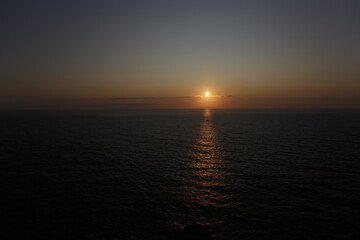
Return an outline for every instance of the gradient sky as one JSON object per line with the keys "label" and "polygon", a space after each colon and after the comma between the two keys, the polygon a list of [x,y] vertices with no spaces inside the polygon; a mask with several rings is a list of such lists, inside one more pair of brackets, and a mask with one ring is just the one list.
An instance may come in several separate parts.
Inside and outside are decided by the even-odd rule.
{"label": "gradient sky", "polygon": [[[150,1],[74,0],[28,1],[2,1],[0,12],[0,108],[87,105],[113,106],[131,108],[236,108],[299,107],[360,107],[360,0],[283,0],[277,1],[261,0],[238,1],[234,0]],[[200,97],[207,89],[214,97],[206,99]]]}

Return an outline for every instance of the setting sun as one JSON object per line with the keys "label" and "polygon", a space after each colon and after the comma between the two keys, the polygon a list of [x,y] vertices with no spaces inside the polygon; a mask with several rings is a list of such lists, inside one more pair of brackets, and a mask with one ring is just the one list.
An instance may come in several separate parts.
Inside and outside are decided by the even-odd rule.
{"label": "setting sun", "polygon": [[207,97],[210,96],[210,92],[205,92],[205,96]]}

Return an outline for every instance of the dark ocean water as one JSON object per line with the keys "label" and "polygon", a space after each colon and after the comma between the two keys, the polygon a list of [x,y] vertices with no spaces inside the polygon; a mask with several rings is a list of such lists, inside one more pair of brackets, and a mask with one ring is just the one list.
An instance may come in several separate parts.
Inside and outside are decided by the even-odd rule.
{"label": "dark ocean water", "polygon": [[164,111],[0,111],[0,167],[1,239],[14,239],[18,237],[38,239],[360,239],[360,110],[190,110]]}

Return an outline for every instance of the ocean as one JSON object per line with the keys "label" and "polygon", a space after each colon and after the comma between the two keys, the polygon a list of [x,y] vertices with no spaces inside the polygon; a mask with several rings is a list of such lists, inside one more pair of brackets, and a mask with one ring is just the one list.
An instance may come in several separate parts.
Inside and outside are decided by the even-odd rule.
{"label": "ocean", "polygon": [[1,239],[141,239],[360,239],[360,110],[207,110],[142,110],[64,111],[56,110],[0,111],[0,167]]}

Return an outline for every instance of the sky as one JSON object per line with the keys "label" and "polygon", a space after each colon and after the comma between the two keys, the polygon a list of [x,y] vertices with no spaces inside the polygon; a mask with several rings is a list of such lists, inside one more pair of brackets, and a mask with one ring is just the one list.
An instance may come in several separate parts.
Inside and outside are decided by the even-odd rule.
{"label": "sky", "polygon": [[[0,108],[86,107],[138,108],[360,108],[360,1],[354,0],[262,0],[197,0],[165,1],[61,0],[44,0],[18,1],[2,1],[0,11]],[[205,99],[204,92],[209,91],[212,95]]]}

